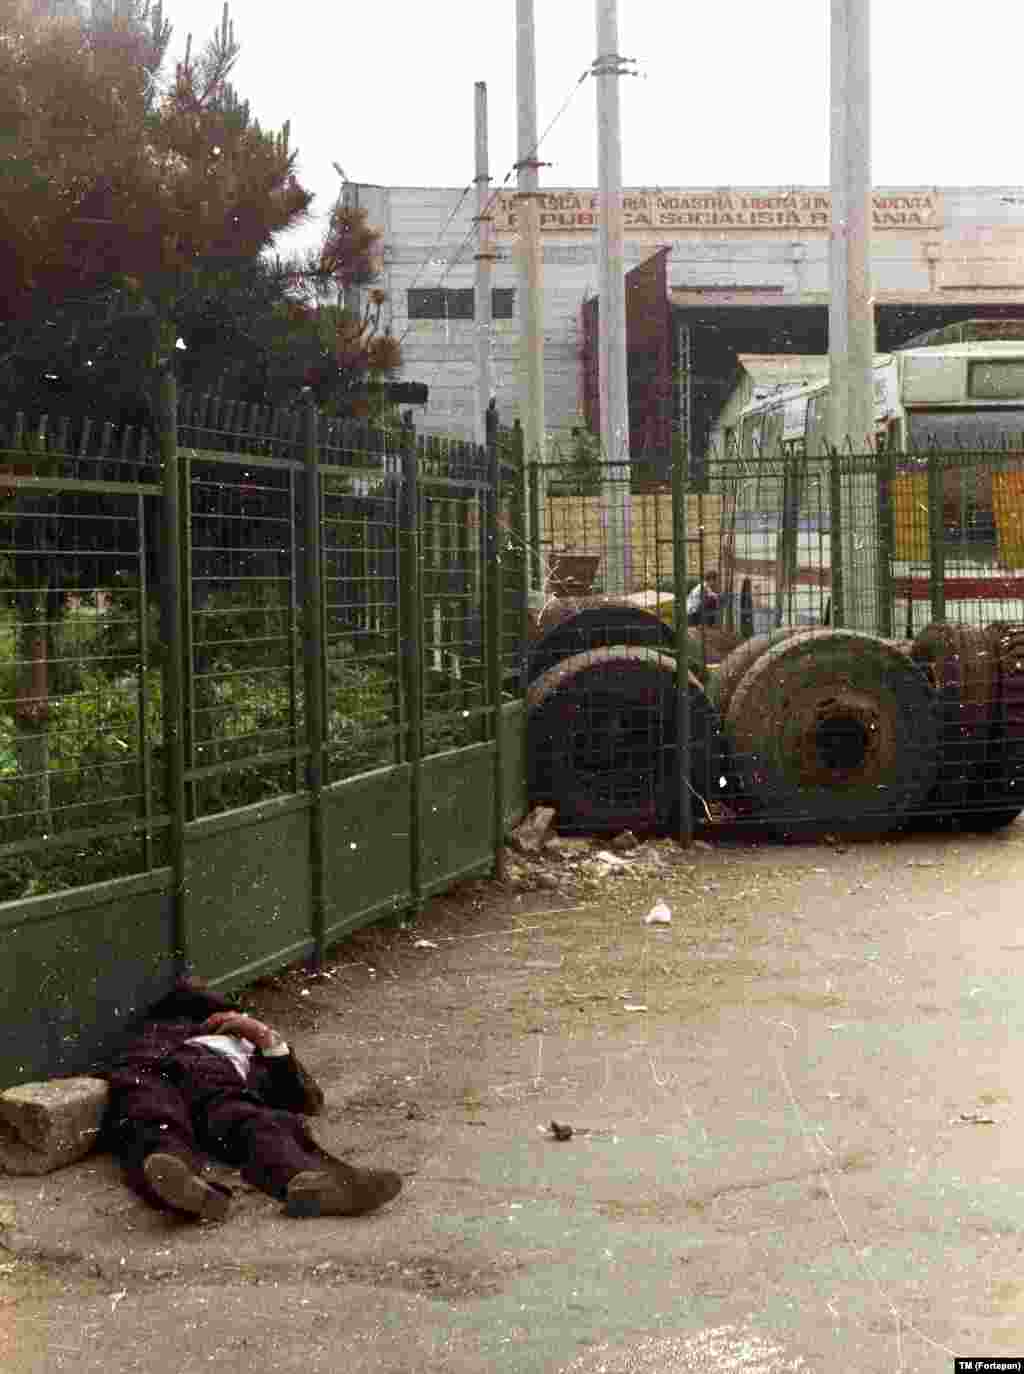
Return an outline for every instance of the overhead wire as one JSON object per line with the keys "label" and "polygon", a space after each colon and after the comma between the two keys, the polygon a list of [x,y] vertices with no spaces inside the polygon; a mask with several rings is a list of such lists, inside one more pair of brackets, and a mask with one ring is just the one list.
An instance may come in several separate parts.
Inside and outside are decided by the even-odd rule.
{"label": "overhead wire", "polygon": [[472,181],[463,190],[458,201],[448,217],[439,235],[421,264],[408,290],[413,290],[424,270],[433,260],[432,255],[442,243],[448,228],[459,211],[465,198],[472,188]]}
{"label": "overhead wire", "polygon": [[[465,249],[478,232],[477,226],[480,219],[487,217],[512,176],[524,162],[532,161],[543,143],[568,109],[579,88],[592,73],[592,68],[587,68],[573,85],[558,111],[540,135],[526,158],[514,162],[507,171],[500,185],[494,189],[486,203],[482,214],[475,217],[473,226],[467,232],[454,255],[448,259],[447,265],[435,286],[439,291],[452,269],[458,265]],[[472,186],[472,181],[464,190],[455,208],[449,216],[443,229],[430,251],[431,255],[436,251],[455,216]],[[428,255],[418,270],[408,290],[412,290],[432,258]],[[411,329],[411,320],[398,341],[400,346]]]}

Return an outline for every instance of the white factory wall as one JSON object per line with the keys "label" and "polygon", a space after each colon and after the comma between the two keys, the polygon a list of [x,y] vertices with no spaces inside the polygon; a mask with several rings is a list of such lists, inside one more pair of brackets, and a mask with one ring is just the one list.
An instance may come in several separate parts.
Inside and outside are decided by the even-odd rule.
{"label": "white factory wall", "polygon": [[[469,321],[408,320],[407,291],[413,287],[473,288],[475,277],[475,192],[441,188],[360,186],[355,188],[358,200],[384,236],[383,284],[388,293],[389,324],[403,348],[402,378],[426,383],[430,389],[429,406],[415,413],[419,430],[473,437],[475,402],[475,325]],[[972,300],[1024,302],[1024,191],[1020,188],[944,188],[936,192],[939,214],[923,227],[875,233],[872,260],[876,295],[938,304]],[[811,304],[828,300],[828,230],[800,228],[722,230],[660,227],[626,231],[626,270],[669,243],[668,280],[676,300],[690,292],[703,301]],[[543,235],[546,419],[548,431],[568,430],[580,414],[579,331],[581,303],[598,291],[596,232],[548,230]],[[503,425],[519,416],[519,285],[514,231],[496,235],[492,286],[516,290],[516,319],[494,321],[491,338],[494,391]]]}

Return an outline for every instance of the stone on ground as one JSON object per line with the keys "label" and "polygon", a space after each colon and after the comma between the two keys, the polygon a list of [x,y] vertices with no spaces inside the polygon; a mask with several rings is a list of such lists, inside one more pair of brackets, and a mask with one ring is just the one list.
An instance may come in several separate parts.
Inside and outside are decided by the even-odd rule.
{"label": "stone on ground", "polygon": [[529,814],[511,833],[509,837],[512,847],[524,854],[539,854],[548,839],[556,813],[554,808],[541,806],[533,809]]}
{"label": "stone on ground", "polygon": [[19,1085],[0,1093],[0,1171],[18,1175],[41,1175],[50,1173],[85,1157],[96,1145],[108,1099],[108,1085],[102,1080],[85,1075]]}

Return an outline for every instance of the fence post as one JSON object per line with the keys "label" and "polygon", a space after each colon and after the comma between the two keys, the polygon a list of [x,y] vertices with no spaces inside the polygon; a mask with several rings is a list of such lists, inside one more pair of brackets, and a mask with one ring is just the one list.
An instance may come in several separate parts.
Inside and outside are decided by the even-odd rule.
{"label": "fence post", "polygon": [[841,459],[839,450],[834,448],[830,451],[830,552],[831,574],[831,611],[830,620],[831,628],[842,628],[844,623],[843,552]]}
{"label": "fence post", "polygon": [[892,569],[892,560],[895,542],[894,513],[892,494],[892,480],[896,469],[891,449],[884,448],[876,455],[877,471],[878,571],[877,633],[885,638],[893,638],[895,630],[895,612]]}
{"label": "fence post", "polygon": [[689,485],[686,467],[688,450],[680,444],[674,446],[672,473],[673,521],[674,620],[676,661],[676,719],[677,735],[676,758],[679,802],[679,843],[688,848],[693,841],[693,814],[690,787],[690,717],[688,630],[686,609],[688,548],[687,505]]}
{"label": "fence post", "polygon": [[531,561],[530,590],[543,596],[545,589],[543,558],[541,548],[541,513],[540,484],[545,476],[537,460],[525,460],[529,475],[528,484],[529,499],[527,522],[531,537],[530,563]]}
{"label": "fence post", "polygon": [[530,531],[528,501],[528,477],[521,431],[515,428],[511,433],[511,460],[516,472],[516,536],[521,557],[518,568],[521,594],[520,623],[521,678],[523,692],[528,686],[527,673],[531,628],[531,564]]}
{"label": "fence post", "polygon": [[168,809],[170,817],[169,838],[169,859],[172,876],[172,958],[178,974],[188,969],[189,947],[186,904],[184,677],[185,628],[182,577],[187,532],[183,528],[177,438],[177,394],[175,376],[168,370],[160,375],[158,390],[157,434],[163,486],[161,551],[163,600],[162,617],[167,651],[164,669],[163,707]]}
{"label": "fence post", "polygon": [[310,797],[310,851],[312,936],[314,945],[313,966],[318,969],[323,963],[325,926],[325,846],[323,806],[324,716],[323,670],[324,652],[322,594],[320,484],[318,469],[319,447],[319,413],[311,403],[306,409],[304,420],[304,674],[307,757],[306,782]]}
{"label": "fence post", "polygon": [[943,496],[943,456],[935,451],[929,453],[927,470],[928,484],[931,617],[933,621],[944,621],[946,616],[945,597],[945,542]]}
{"label": "fence post", "polygon": [[420,451],[424,448],[422,437],[416,446],[410,445],[403,455],[403,474],[400,509],[399,581],[403,620],[402,651],[402,671],[405,687],[407,738],[406,756],[410,770],[410,804],[409,827],[410,857],[410,913],[415,917],[419,912],[422,897],[421,808],[422,714],[421,672],[422,668],[421,633],[422,609],[420,589],[420,536],[418,472]]}
{"label": "fence post", "polygon": [[499,530],[501,465],[497,450],[496,436],[489,435],[487,447],[487,493],[486,497],[487,555],[485,566],[487,593],[486,620],[486,651],[488,671],[488,688],[493,726],[493,798],[494,856],[493,877],[501,882],[505,876],[504,847],[504,799],[503,678],[503,552],[501,535]]}

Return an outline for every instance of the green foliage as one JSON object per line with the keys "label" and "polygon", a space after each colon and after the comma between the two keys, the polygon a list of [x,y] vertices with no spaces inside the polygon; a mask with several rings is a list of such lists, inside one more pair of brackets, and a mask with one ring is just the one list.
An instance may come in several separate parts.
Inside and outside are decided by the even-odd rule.
{"label": "green foliage", "polygon": [[[55,805],[76,806],[101,801],[106,806],[117,803],[120,796],[133,795],[138,791],[139,681],[135,676],[112,680],[104,671],[80,669],[80,686],[75,692],[53,699],[49,731],[51,770],[57,775]],[[146,738],[153,749],[163,746],[162,682],[159,670],[151,669],[144,675]]]}
{"label": "green foliage", "polygon": [[[0,901],[49,892],[139,871],[144,862],[141,836],[66,841],[69,832],[141,819],[146,778],[139,736],[145,736],[152,813],[166,811],[162,665],[155,661],[138,681],[136,588],[123,587],[102,615],[89,603],[69,612],[56,629],[62,661],[46,727],[51,811],[27,826],[23,819],[4,826],[20,812],[21,780],[14,713],[14,617],[0,618],[0,826],[5,838],[33,841],[48,827],[51,844],[0,858]],[[198,769],[214,769],[188,786],[195,816],[208,815],[303,790],[305,761],[293,753],[305,739],[305,687],[301,664],[290,656],[289,610],[270,598],[265,606],[233,606],[231,597],[222,593],[208,603],[209,618],[198,626],[190,742]],[[400,723],[399,676],[392,635],[360,636],[360,655],[337,626],[330,635],[326,668],[326,733],[329,780],[339,780],[396,762]],[[481,686],[465,667],[461,681],[442,671],[425,673],[424,752],[430,756],[480,739],[481,717],[469,707],[480,700]],[[260,757],[280,751],[291,756],[282,761],[260,762]],[[150,606],[151,638],[156,643],[156,609]],[[153,838],[158,855],[167,838],[158,830]]]}
{"label": "green foliage", "polygon": [[394,732],[396,712],[396,697],[393,672],[378,664],[366,664],[353,659],[334,660],[328,670],[327,735],[332,778],[343,778],[389,764],[395,759]]}
{"label": "green foliage", "polygon": [[600,440],[589,431],[582,422],[573,427],[567,441],[555,440],[552,446],[549,461],[557,466],[552,473],[551,489],[558,494],[571,495],[590,495],[598,493],[601,488],[603,469]]}

